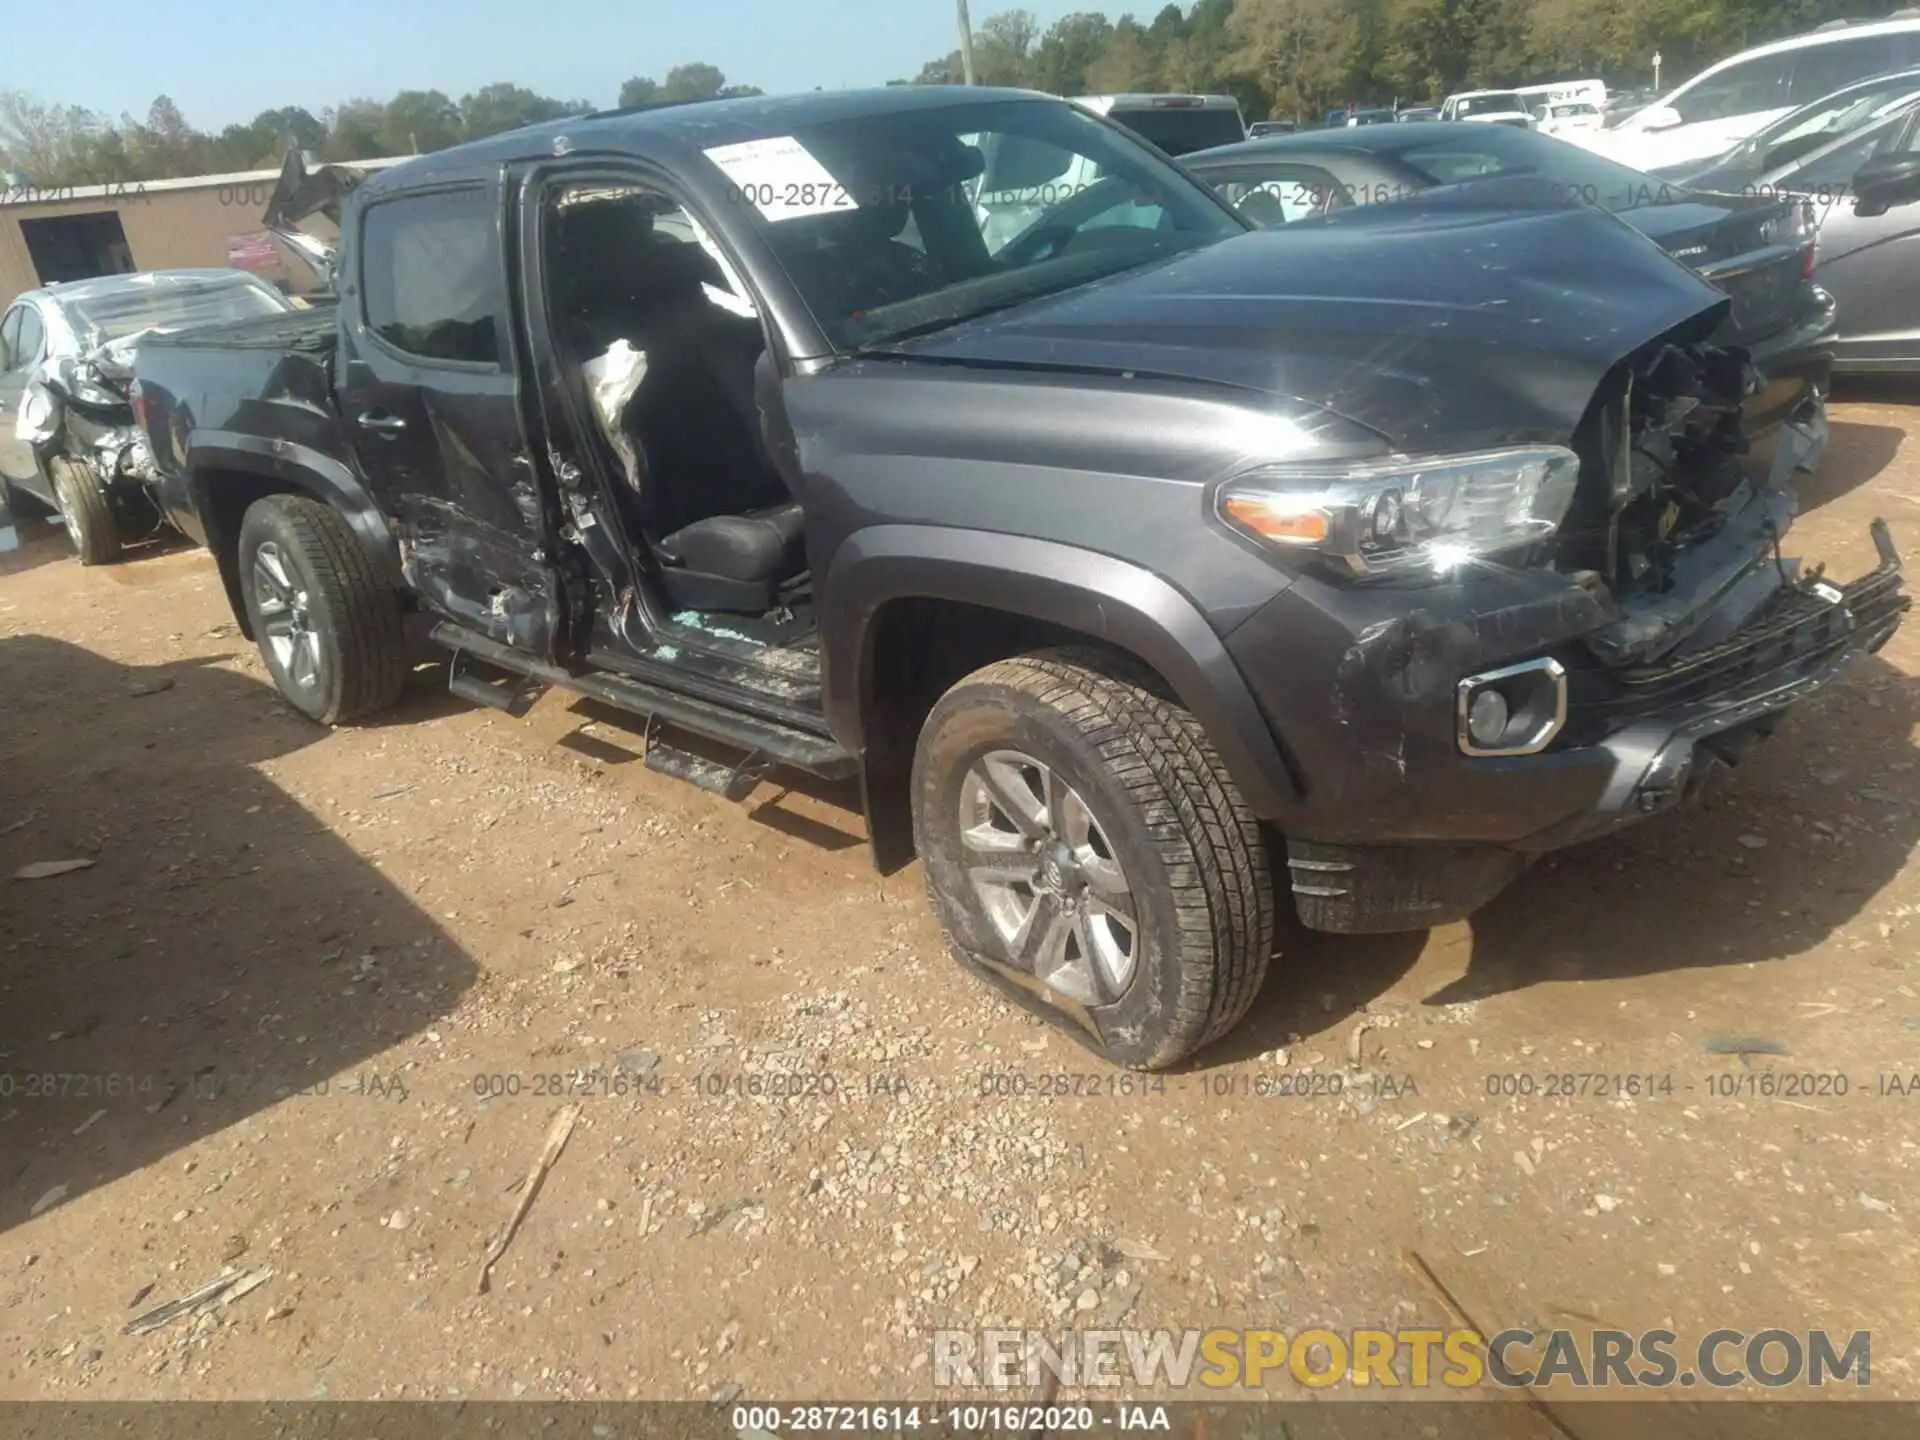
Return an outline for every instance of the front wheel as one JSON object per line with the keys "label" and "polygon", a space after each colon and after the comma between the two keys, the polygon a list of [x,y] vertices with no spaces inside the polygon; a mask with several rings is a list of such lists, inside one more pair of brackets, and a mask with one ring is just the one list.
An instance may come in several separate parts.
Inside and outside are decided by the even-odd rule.
{"label": "front wheel", "polygon": [[83,567],[115,563],[121,556],[121,539],[109,495],[96,474],[83,463],[69,456],[55,454],[47,462],[61,519]]}
{"label": "front wheel", "polygon": [[1198,722],[1145,676],[1098,652],[1059,649],[996,662],[964,678],[935,704],[919,737],[912,780],[915,835],[930,894],[959,959],[1117,1064],[1141,1070],[1170,1066],[1230,1030],[1249,1008],[1264,978],[1273,940],[1273,896],[1264,837]]}
{"label": "front wheel", "polygon": [[329,506],[301,496],[273,495],[253,503],[243,518],[239,540],[239,573],[250,625],[267,666],[283,696],[302,713],[327,725],[349,721],[391,706],[403,691],[408,669],[399,597],[378,579],[371,562],[343,516]]}

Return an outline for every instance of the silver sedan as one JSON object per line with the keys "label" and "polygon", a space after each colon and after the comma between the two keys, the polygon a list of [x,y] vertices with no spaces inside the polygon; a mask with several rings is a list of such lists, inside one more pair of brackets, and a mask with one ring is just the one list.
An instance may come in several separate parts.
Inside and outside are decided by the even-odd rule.
{"label": "silver sedan", "polygon": [[1685,182],[1690,186],[1765,195],[1798,195],[1812,200],[1817,223],[1817,280],[1837,301],[1838,334],[1835,343],[1835,370],[1845,372],[1920,372],[1920,204],[1920,121],[1920,94],[1888,107],[1869,123],[1769,168],[1735,175],[1725,166]]}

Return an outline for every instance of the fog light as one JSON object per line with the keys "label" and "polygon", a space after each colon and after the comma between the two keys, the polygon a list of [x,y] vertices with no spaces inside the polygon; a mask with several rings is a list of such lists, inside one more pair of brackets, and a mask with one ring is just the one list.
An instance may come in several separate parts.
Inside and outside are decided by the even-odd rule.
{"label": "fog light", "polygon": [[1509,704],[1499,690],[1490,687],[1479,690],[1470,703],[1467,723],[1469,736],[1480,748],[1492,748],[1498,746],[1505,734],[1510,716]]}
{"label": "fog light", "polygon": [[1546,657],[1461,679],[1457,688],[1457,744],[1462,753],[1473,756],[1518,756],[1536,754],[1550,744],[1565,722],[1567,705],[1566,672],[1561,663]]}

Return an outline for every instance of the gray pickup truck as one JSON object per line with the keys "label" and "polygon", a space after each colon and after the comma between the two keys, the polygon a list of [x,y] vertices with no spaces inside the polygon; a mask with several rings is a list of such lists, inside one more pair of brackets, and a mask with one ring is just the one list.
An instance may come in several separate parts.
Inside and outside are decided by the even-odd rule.
{"label": "gray pickup truck", "polygon": [[[462,696],[515,709],[537,684],[569,687],[647,718],[650,766],[740,796],[774,765],[859,782],[877,863],[893,870],[917,855],[957,957],[1119,1064],[1164,1067],[1227,1031],[1251,1004],[1272,959],[1277,896],[1327,931],[1415,929],[1471,913],[1547,851],[1665,810],[1896,627],[1908,603],[1884,525],[1877,570],[1840,586],[1780,558],[1792,487],[1747,465],[1740,407],[1758,381],[1744,352],[1709,344],[1728,299],[1614,217],[1577,204],[1518,207],[1454,192],[1258,231],[1155,149],[1080,106],[1023,92],[907,87],[877,92],[743,99],[562,120],[403,163],[345,196],[337,306],[156,341],[140,350],[135,391],[171,515],[212,549],[238,616],[290,702],[325,724],[392,705],[409,676],[402,621],[423,616]],[[989,235],[987,198],[1013,195],[1035,211],[1018,233]]]}

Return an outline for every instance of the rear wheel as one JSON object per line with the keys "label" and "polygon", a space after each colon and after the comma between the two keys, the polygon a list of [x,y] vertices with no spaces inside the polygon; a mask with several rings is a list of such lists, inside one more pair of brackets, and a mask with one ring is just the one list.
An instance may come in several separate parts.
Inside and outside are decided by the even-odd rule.
{"label": "rear wheel", "polygon": [[408,668],[399,597],[379,580],[366,554],[343,516],[327,505],[299,496],[273,495],[256,502],[247,511],[241,526],[238,565],[249,621],[264,660],[283,696],[304,714],[327,725],[350,721],[393,705],[404,688]]}
{"label": "rear wheel", "polygon": [[1097,652],[1060,650],[1003,660],[967,676],[936,703],[919,737],[912,784],[916,840],[931,896],[958,958],[1116,1063],[1143,1070],[1169,1066],[1232,1029],[1254,999],[1267,969],[1273,932],[1273,899],[1264,838],[1198,722],[1152,682]]}
{"label": "rear wheel", "polygon": [[61,518],[83,566],[108,564],[120,559],[121,539],[109,496],[96,474],[83,463],[68,456],[56,455],[48,458],[47,465]]}

